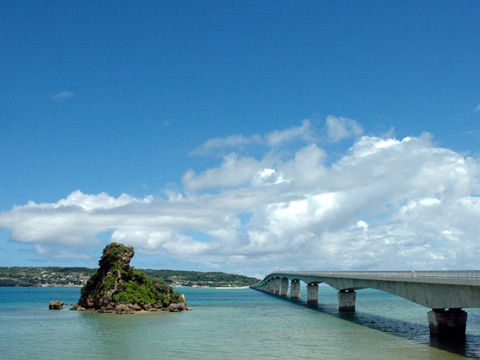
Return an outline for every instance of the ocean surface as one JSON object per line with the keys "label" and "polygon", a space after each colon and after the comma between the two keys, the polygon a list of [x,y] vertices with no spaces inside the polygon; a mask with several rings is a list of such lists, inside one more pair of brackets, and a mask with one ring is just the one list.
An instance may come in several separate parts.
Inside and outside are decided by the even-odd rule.
{"label": "ocean surface", "polygon": [[0,288],[0,359],[236,359],[451,359],[480,358],[480,310],[468,308],[467,336],[465,341],[439,344],[429,338],[427,322],[427,308],[379,291],[366,289],[357,292],[357,311],[354,315],[337,313],[336,291],[328,287],[320,287],[319,294],[320,306],[311,308],[300,302],[293,302],[249,289],[181,289],[193,311],[180,313],[160,313],[125,315],[102,314],[64,310],[60,311],[47,310],[49,300],[60,300],[72,304],[78,300],[79,288]]}

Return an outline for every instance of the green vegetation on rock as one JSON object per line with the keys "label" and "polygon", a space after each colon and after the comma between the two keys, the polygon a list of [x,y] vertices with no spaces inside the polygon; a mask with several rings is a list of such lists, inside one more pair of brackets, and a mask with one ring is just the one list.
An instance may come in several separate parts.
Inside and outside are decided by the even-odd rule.
{"label": "green vegetation on rock", "polygon": [[[103,250],[103,254],[99,262],[99,269],[94,273],[81,290],[81,295],[77,307],[89,309],[93,309],[105,311],[116,311],[128,309],[132,311],[137,310],[151,310],[167,308],[172,304],[183,304],[182,307],[176,306],[175,311],[179,309],[186,309],[183,297],[162,280],[152,279],[140,271],[135,269],[129,265],[130,261],[134,255],[134,248],[116,243],[111,243]],[[122,304],[127,305],[127,307],[118,306]]]}

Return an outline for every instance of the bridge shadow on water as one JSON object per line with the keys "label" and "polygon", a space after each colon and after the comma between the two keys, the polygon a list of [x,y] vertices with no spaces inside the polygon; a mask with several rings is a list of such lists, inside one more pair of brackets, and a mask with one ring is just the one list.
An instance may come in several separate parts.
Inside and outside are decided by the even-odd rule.
{"label": "bridge shadow on water", "polygon": [[425,325],[400,320],[359,311],[351,312],[339,312],[337,306],[320,304],[316,305],[306,304],[304,301],[292,299],[271,294],[265,292],[265,294],[276,298],[311,310],[316,311],[347,321],[405,339],[421,344],[428,345],[432,347],[470,358],[480,359],[480,336],[477,335],[467,334],[465,338],[459,339],[439,338],[434,336],[430,337],[426,311],[425,314]]}

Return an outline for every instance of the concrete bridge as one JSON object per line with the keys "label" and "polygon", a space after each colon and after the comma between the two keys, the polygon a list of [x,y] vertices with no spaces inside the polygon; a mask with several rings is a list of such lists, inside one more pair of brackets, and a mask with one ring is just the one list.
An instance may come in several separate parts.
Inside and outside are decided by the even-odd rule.
{"label": "concrete bridge", "polygon": [[300,299],[300,280],[307,284],[307,304],[318,304],[318,284],[323,283],[327,284],[338,290],[338,296],[339,312],[350,312],[355,311],[356,290],[367,288],[378,289],[404,298],[432,309],[428,314],[428,320],[431,335],[444,336],[465,336],[467,313],[461,308],[480,308],[480,271],[403,271],[381,272],[372,271],[356,272],[300,272],[278,272],[269,274],[257,284],[249,286],[253,289],[293,299]]}

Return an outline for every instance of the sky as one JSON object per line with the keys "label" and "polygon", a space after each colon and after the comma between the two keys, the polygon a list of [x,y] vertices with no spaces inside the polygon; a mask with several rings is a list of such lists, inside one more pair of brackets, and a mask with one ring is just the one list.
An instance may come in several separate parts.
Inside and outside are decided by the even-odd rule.
{"label": "sky", "polygon": [[146,268],[225,271],[260,276],[274,270],[363,270],[480,269],[480,39],[480,3],[476,1],[247,1],[95,2],[73,1],[16,1],[0,2],[0,266],[96,266],[102,248],[112,240],[135,246],[134,266]]}

